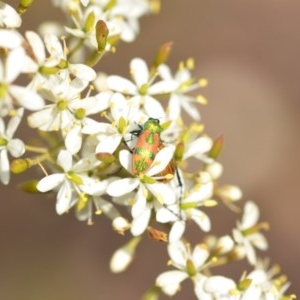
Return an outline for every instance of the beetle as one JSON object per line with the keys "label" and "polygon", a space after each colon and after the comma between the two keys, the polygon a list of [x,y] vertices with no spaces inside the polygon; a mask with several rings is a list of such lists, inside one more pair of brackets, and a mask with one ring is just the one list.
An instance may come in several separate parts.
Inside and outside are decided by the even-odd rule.
{"label": "beetle", "polygon": [[[142,125],[138,125],[139,129],[137,130],[131,131],[131,134],[137,137],[136,147],[133,149],[132,160],[132,168],[133,174],[138,176],[142,174],[148,170],[154,160],[156,155],[164,146],[164,145],[161,139],[161,132],[163,131],[163,127],[160,124],[159,120],[154,118],[150,118]],[[154,179],[161,182],[166,183],[173,179],[175,174],[176,175],[179,191],[178,203],[180,207],[182,196],[182,191],[183,185],[176,165],[175,158],[172,158],[166,168],[157,174],[155,174]]]}
{"label": "beetle", "polygon": [[[132,162],[132,169],[134,175],[138,175],[146,172],[152,163],[156,155],[164,146],[161,139],[161,132],[163,131],[163,127],[160,124],[159,120],[154,118],[149,118],[144,124],[143,126],[139,125],[139,129],[131,132],[133,135],[137,136],[137,140],[136,145],[133,151]],[[165,175],[174,175],[175,171],[175,161],[176,160],[172,159],[166,168],[161,172],[154,177],[160,178],[159,181],[168,182],[173,177]]]}

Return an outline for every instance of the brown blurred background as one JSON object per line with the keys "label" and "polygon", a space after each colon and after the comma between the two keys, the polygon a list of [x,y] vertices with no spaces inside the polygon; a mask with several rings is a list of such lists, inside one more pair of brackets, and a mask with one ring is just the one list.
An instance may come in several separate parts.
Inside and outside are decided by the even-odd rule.
{"label": "brown blurred background", "polygon": [[[300,57],[300,2],[296,0],[254,0],[250,1],[230,0],[226,1],[212,0],[163,0],[161,15],[144,18],[141,23],[142,33],[134,44],[122,44],[115,55],[107,56],[100,65],[102,71],[127,75],[130,58],[140,56],[150,61],[158,47],[166,41],[175,41],[170,63],[175,69],[178,61],[191,56],[196,59],[198,75],[209,79],[210,85],[203,92],[210,102],[201,110],[207,133],[214,137],[222,133],[225,139],[224,150],[220,158],[225,168],[223,182],[237,184],[244,190],[244,198],[254,200],[261,207],[261,220],[270,221],[271,229],[267,234],[271,248],[266,254],[272,258],[272,262],[280,264],[283,273],[287,274],[293,286],[289,291],[300,295],[298,279],[300,275],[299,261],[300,245],[299,236],[300,222],[299,175],[300,159],[299,152],[300,100]],[[125,242],[126,238],[111,235],[111,224],[103,217],[96,221],[93,227],[77,221],[72,214],[60,217],[55,214],[53,198],[25,195],[14,186],[5,187],[1,185],[0,238],[0,300],[74,300],[139,299],[158,273],[166,269],[166,257],[162,245],[145,240],[140,246],[136,260],[127,273],[115,276],[109,272],[109,259],[112,251]],[[31,10],[23,17],[27,29],[35,29],[36,25],[54,17],[61,18],[60,12],[51,8],[48,1],[35,1]],[[213,233],[227,233],[224,229],[234,226],[236,216],[219,207],[213,225]],[[175,299],[194,299],[189,282]],[[244,271],[245,265],[235,266],[231,274],[236,277]],[[14,181],[18,183],[22,177],[17,177]],[[7,1],[13,5],[18,1]]]}

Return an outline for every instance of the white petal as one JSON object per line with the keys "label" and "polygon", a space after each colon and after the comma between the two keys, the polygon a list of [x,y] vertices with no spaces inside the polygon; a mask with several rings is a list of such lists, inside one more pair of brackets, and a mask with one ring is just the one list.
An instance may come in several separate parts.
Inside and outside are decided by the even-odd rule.
{"label": "white petal", "polygon": [[170,68],[166,65],[164,64],[162,64],[158,66],[158,71],[160,76],[165,80],[171,80],[173,76],[172,75]]}
{"label": "white petal", "polygon": [[25,53],[24,49],[20,47],[15,49],[10,52],[7,58],[6,65],[6,72],[5,77],[7,82],[11,83],[12,82],[18,77],[21,72],[23,66],[23,62],[25,58]]}
{"label": "white petal", "polygon": [[22,119],[24,110],[25,109],[21,108],[19,110],[18,108],[17,114],[13,117],[10,120],[7,127],[6,133],[7,137],[12,138],[14,134]]}
{"label": "white petal", "polygon": [[97,100],[97,105],[95,106],[98,111],[102,111],[108,108],[110,104],[111,98],[113,94],[111,91],[103,91],[105,92],[98,93],[95,97]]}
{"label": "white petal", "polygon": [[172,92],[176,90],[178,86],[178,83],[174,80],[167,80],[165,81],[160,81],[156,83],[149,87],[148,92],[149,95],[159,95],[168,93]]}
{"label": "white petal", "polygon": [[[72,170],[73,171],[78,173],[87,172],[101,164],[95,156],[93,151],[92,153],[86,153],[82,159],[81,159],[73,165]],[[113,178],[112,176],[111,178]]]}
{"label": "white petal", "polygon": [[55,188],[62,183],[65,178],[65,175],[61,173],[56,173],[45,177],[40,180],[37,185],[37,190],[39,190],[41,192],[46,192],[51,190]]}
{"label": "white petal", "polygon": [[115,135],[109,136],[99,142],[96,148],[96,153],[108,153],[112,154],[117,148],[121,142],[122,137],[120,135],[116,134]]}
{"label": "white petal", "polygon": [[60,188],[58,194],[57,193],[56,210],[57,214],[60,215],[66,212],[70,209],[71,205],[72,197],[72,189],[69,181],[65,181]]}
{"label": "white petal", "polygon": [[207,137],[201,137],[188,144],[185,150],[184,157],[184,159],[195,155],[196,154],[208,152],[211,148],[213,144],[213,142],[211,138]]}
{"label": "white petal", "polygon": [[4,48],[12,49],[20,46],[22,42],[22,38],[20,34],[18,32],[10,30],[2,29],[0,29],[0,45],[3,49]]}
{"label": "white petal", "polygon": [[169,100],[168,106],[169,118],[172,120],[176,121],[180,117],[181,109],[179,100],[179,96],[175,94],[172,94]]}
{"label": "white petal", "polygon": [[126,115],[126,111],[128,110],[128,102],[125,97],[121,94],[120,93],[116,93],[112,96],[111,101],[111,112],[114,120],[118,121],[119,119],[125,115]]}
{"label": "white petal", "polygon": [[44,62],[46,58],[45,47],[43,42],[38,34],[33,31],[27,31],[25,34],[28,41],[37,60],[38,64]]}
{"label": "white petal", "polygon": [[179,210],[177,205],[171,205],[167,207],[163,206],[159,208],[156,212],[156,218],[157,222],[161,223],[176,222],[174,221],[178,220]]}
{"label": "white petal", "polygon": [[142,97],[144,103],[144,107],[146,114],[154,118],[164,118],[165,116],[165,112],[163,107],[160,102],[151,96],[147,95],[146,95]]}
{"label": "white petal", "polygon": [[25,147],[23,141],[19,139],[12,139],[14,140],[10,140],[7,146],[7,148],[10,154],[14,157],[18,157],[22,156],[25,152]]}
{"label": "white petal", "polygon": [[252,280],[252,284],[255,285],[259,285],[264,283],[268,281],[268,277],[265,271],[257,269],[253,271],[246,277]]}
{"label": "white petal", "polygon": [[172,243],[171,242],[168,246],[168,252],[171,259],[176,266],[184,270],[185,270],[186,264],[187,259],[189,258],[188,255],[186,246],[180,239],[179,241]]}
{"label": "white petal", "polygon": [[192,260],[195,265],[195,266],[197,269],[201,268],[206,261],[209,256],[210,253],[209,253],[208,249],[203,246],[204,245],[197,244],[194,249],[192,255]]}
{"label": "white petal", "polygon": [[[80,93],[88,86],[89,82],[86,81],[78,78],[74,78],[71,82],[69,88],[69,89],[67,92],[67,96],[66,98],[70,99],[74,99],[78,98],[78,94]],[[69,77],[68,73],[65,78],[62,82],[62,89],[65,89],[66,79],[67,81]]]}
{"label": "white petal", "polygon": [[71,154],[75,154],[78,153],[81,148],[82,144],[82,139],[81,130],[80,126],[74,126],[74,127],[70,129],[65,137],[65,144],[66,148]]}
{"label": "white petal", "polygon": [[126,94],[135,95],[137,92],[137,87],[130,81],[129,80],[119,76],[114,75],[107,77],[107,82],[108,86],[111,90]]}
{"label": "white petal", "polygon": [[48,51],[51,55],[51,58],[53,59],[55,58],[59,63],[59,59],[64,58],[62,45],[61,44],[57,37],[53,34],[46,34],[44,40],[46,47]]}
{"label": "white petal", "polygon": [[128,228],[128,224],[127,220],[120,216],[120,214],[113,204],[108,201],[105,200],[100,197],[94,197],[94,201],[97,208],[98,209],[99,209],[107,216],[114,221],[112,225],[115,230],[123,228]]}
{"label": "white petal", "polygon": [[96,79],[96,72],[91,68],[83,64],[70,64],[69,68],[71,73],[76,77],[86,81],[92,81]]}
{"label": "white petal", "polygon": [[16,28],[21,26],[22,19],[21,18],[13,7],[1,1],[0,6],[1,4],[1,16],[3,19],[1,20],[1,24],[2,26],[2,22],[9,28]]}
{"label": "white petal", "polygon": [[130,65],[130,72],[137,86],[140,87],[144,84],[146,84],[148,83],[149,75],[148,67],[146,63],[143,59],[139,58],[135,58],[131,60]]}
{"label": "white petal", "polygon": [[261,287],[257,286],[250,286],[243,294],[241,300],[248,300],[259,299],[263,299],[265,298],[261,298],[262,294]]}
{"label": "white petal", "polygon": [[72,155],[69,151],[65,150],[61,150],[58,155],[57,159],[57,163],[62,167],[65,172],[66,172],[70,171],[72,167],[72,163],[73,159],[72,160]]}
{"label": "white petal", "polygon": [[236,289],[236,285],[235,283],[232,279],[222,276],[212,276],[205,281],[204,288],[207,292],[215,294],[223,293],[227,293],[229,296],[230,290]]}
{"label": "white petal", "polygon": [[245,252],[248,260],[251,265],[255,265],[257,261],[256,253],[254,248],[248,240],[244,240],[243,247],[244,245]]}
{"label": "white petal", "polygon": [[1,182],[4,184],[8,184],[10,179],[10,167],[8,158],[6,149],[2,149],[0,152],[0,174]]}
{"label": "white petal", "polygon": [[206,277],[201,275],[199,275],[194,281],[194,291],[197,297],[197,299],[202,300],[214,300],[217,299],[210,294],[205,291],[203,286],[206,280]]}
{"label": "white petal", "polygon": [[199,110],[198,110],[196,105],[191,101],[189,100],[194,98],[183,95],[182,94],[179,100],[183,108],[187,113],[190,117],[196,121],[200,121],[201,117],[200,116]]}
{"label": "white petal", "polygon": [[27,119],[28,121],[29,126],[33,128],[40,128],[41,130],[48,131],[53,130],[53,124],[57,131],[57,126],[53,120],[55,120],[55,111],[51,108],[53,107],[48,107],[46,108],[41,110],[37,112],[35,112],[29,115]]}
{"label": "white petal", "polygon": [[132,217],[135,218],[139,216],[143,213],[146,208],[147,204],[147,200],[146,198],[147,192],[143,186],[141,184],[140,187],[137,192],[135,199],[135,202],[132,207],[131,212]]}
{"label": "white petal", "polygon": [[148,177],[149,176],[153,176],[161,172],[168,166],[170,162],[173,158],[174,154],[174,148],[172,147],[167,146],[158,151],[158,152],[155,157],[155,158],[149,168],[146,173]]}
{"label": "white petal", "polygon": [[257,205],[253,202],[252,201],[248,201],[245,205],[244,209],[243,218],[242,216],[241,227],[243,229],[247,229],[251,227],[256,224],[259,218],[259,209]]}
{"label": "white petal", "polygon": [[199,186],[200,187],[196,186],[197,187],[193,188],[191,192],[188,196],[184,201],[185,203],[194,202],[199,203],[212,197],[213,193],[214,186],[212,181],[207,182],[209,183],[204,183]]}
{"label": "white petal", "polygon": [[173,204],[175,203],[176,199],[174,192],[174,190],[167,184],[158,182],[156,183],[150,184],[146,184],[147,188],[151,191],[156,198],[158,202],[162,205],[166,205]]}
{"label": "white petal", "polygon": [[109,184],[107,188],[107,192],[110,196],[117,197],[121,196],[130,192],[134,190],[139,184],[139,180],[135,178],[124,178],[122,179],[116,180]]}
{"label": "white petal", "polygon": [[249,236],[249,241],[256,247],[261,250],[267,250],[268,248],[268,244],[267,240],[263,234],[259,233],[255,233],[250,235]]}
{"label": "white petal", "polygon": [[188,276],[187,273],[177,270],[171,270],[173,271],[168,271],[161,274],[157,277],[156,281],[156,285],[160,287],[164,292],[166,294],[170,296],[174,295],[179,291],[181,282],[185,280]]}
{"label": "white petal", "polygon": [[178,241],[182,236],[185,231],[186,226],[186,222],[182,220],[181,220],[174,222],[174,223],[169,233],[169,242],[172,243]]}
{"label": "white petal", "polygon": [[[126,42],[130,42],[134,41],[136,35],[135,31],[136,32],[131,24],[127,24],[127,23],[123,21],[121,27],[122,25],[121,38],[122,40]],[[118,20],[121,21],[121,19]],[[117,19],[116,20],[117,22]],[[115,20],[114,21],[115,23]]]}
{"label": "white petal", "polygon": [[82,130],[82,133],[87,134],[93,134],[104,133],[104,134],[111,131],[111,124],[99,122],[95,120],[91,119],[86,119],[88,120],[85,120]]}
{"label": "white petal", "polygon": [[138,236],[144,233],[144,232],[148,226],[150,220],[151,214],[151,208],[148,206],[146,206],[146,207],[142,213],[137,217],[133,219],[131,226],[131,232],[133,236]]}
{"label": "white petal", "polygon": [[95,179],[93,180],[88,181],[90,182],[85,182],[85,184],[80,187],[80,190],[85,193],[89,195],[97,196],[101,195],[105,193],[109,182],[110,181],[106,180],[100,181]]}
{"label": "white petal", "polygon": [[132,154],[127,150],[121,150],[119,154],[119,160],[121,164],[125,169],[131,173],[132,173]]}
{"label": "white petal", "polygon": [[36,110],[42,109],[44,105],[44,101],[37,93],[33,91],[28,88],[23,87],[14,85],[10,85],[9,91],[13,96],[19,103],[20,105],[29,110],[35,111]]}
{"label": "white petal", "polygon": [[74,101],[72,101],[71,105],[73,109],[77,109],[81,108],[85,109],[86,113],[86,115],[90,115],[95,114],[101,112],[106,109],[107,109],[109,105],[108,100],[106,103],[96,96],[92,96],[94,97],[90,97],[82,99],[78,99]]}
{"label": "white petal", "polygon": [[208,232],[211,228],[211,223],[209,217],[203,212],[199,210],[195,209],[192,210],[192,215],[191,217],[195,222],[203,231]]}

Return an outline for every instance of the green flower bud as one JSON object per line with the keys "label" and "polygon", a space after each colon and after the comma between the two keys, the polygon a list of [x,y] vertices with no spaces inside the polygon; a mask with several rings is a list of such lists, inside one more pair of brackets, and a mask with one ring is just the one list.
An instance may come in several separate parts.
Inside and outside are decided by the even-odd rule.
{"label": "green flower bud", "polygon": [[25,13],[27,9],[31,6],[34,0],[21,0],[18,7],[18,13],[21,14]]}
{"label": "green flower bud", "polygon": [[31,164],[29,159],[16,159],[11,162],[10,169],[12,173],[17,174],[23,173],[25,171],[30,168]]}

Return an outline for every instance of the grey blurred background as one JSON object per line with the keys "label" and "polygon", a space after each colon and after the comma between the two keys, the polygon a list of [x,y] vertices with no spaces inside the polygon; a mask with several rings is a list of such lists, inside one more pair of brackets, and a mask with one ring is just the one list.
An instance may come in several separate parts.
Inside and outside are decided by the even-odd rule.
{"label": "grey blurred background", "polygon": [[[299,154],[300,70],[300,35],[300,2],[296,0],[254,0],[250,1],[230,0],[163,0],[161,15],[145,17],[141,23],[142,33],[134,44],[122,44],[115,55],[104,57],[99,69],[109,73],[127,74],[129,60],[135,56],[141,56],[150,62],[158,47],[164,42],[174,41],[174,48],[169,62],[175,69],[178,61],[191,56],[195,58],[198,76],[209,78],[210,85],[202,92],[210,102],[201,112],[207,133],[214,137],[223,133],[225,140],[224,148],[220,159],[226,169],[222,181],[239,185],[244,190],[244,198],[254,200],[261,207],[261,219],[269,222],[272,228],[266,233],[271,249],[265,254],[271,257],[273,263],[279,263],[283,273],[287,274],[293,286],[289,291],[300,295],[298,279],[300,275],[299,260],[300,246],[299,235],[300,223],[299,174],[300,158]],[[115,276],[109,272],[109,259],[112,251],[125,242],[127,237],[111,236],[111,224],[103,217],[96,220],[93,227],[77,221],[72,213],[59,217],[54,212],[54,198],[25,195],[13,185],[6,187],[1,185],[0,236],[0,300],[66,300],[139,299],[159,272],[166,270],[167,257],[162,245],[145,239],[138,249],[138,254],[134,263],[127,273]],[[61,18],[60,12],[51,8],[49,1],[35,1],[31,10],[23,17],[27,29],[35,29],[38,23],[54,18]],[[227,233],[224,229],[234,227],[236,216],[221,207],[216,210],[213,226],[213,233]],[[173,299],[194,299],[190,283],[185,283],[182,292]],[[229,267],[226,272],[237,278],[245,269],[245,265],[234,264],[232,272]],[[201,240],[202,234],[195,230],[198,235],[194,240]],[[14,182],[18,182],[25,177],[15,177]],[[14,6],[18,1],[7,1]]]}

